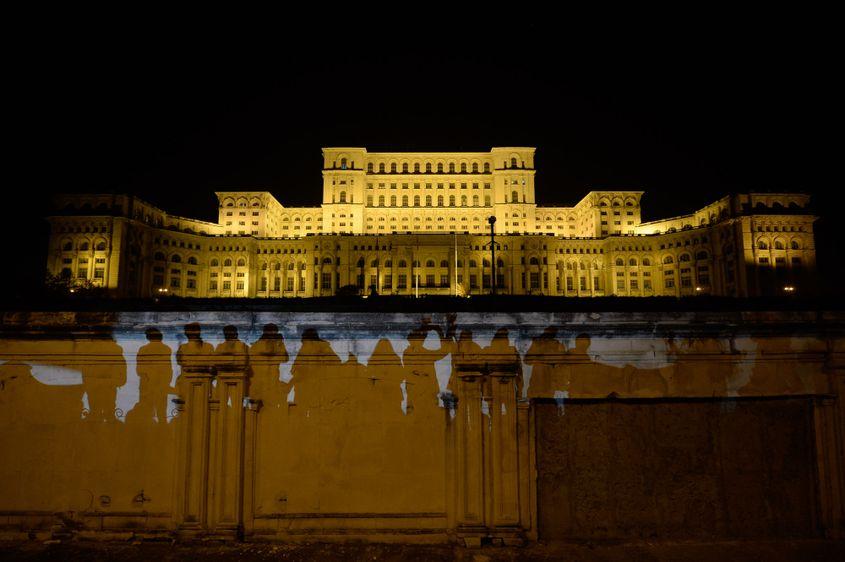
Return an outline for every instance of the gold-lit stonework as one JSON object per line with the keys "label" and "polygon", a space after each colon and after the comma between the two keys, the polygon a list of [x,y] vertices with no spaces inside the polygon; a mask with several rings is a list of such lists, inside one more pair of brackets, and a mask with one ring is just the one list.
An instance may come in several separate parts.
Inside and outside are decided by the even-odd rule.
{"label": "gold-lit stonework", "polygon": [[497,293],[572,296],[752,296],[811,292],[815,266],[813,223],[808,194],[747,194],[730,195],[687,215],[641,223],[640,191],[591,191],[572,207],[543,207],[535,204],[534,148],[503,147],[477,153],[371,153],[363,148],[324,148],[322,205],[313,207],[285,207],[268,191],[218,191],[219,215],[216,224],[172,215],[130,195],[66,195],[58,197],[58,212],[49,218],[52,227],[47,267],[50,274],[108,289],[114,296],[147,297],[165,294],[186,297],[327,297],[350,285],[365,293],[416,295],[461,295],[490,293],[492,280],[488,218],[495,217]]}

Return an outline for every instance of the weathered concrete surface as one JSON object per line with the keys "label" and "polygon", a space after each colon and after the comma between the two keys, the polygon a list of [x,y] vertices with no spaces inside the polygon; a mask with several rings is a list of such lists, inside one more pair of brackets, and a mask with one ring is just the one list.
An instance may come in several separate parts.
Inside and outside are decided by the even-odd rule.
{"label": "weathered concrete surface", "polygon": [[569,403],[563,416],[554,403],[537,405],[538,446],[538,503],[540,536],[546,539],[638,539],[655,540],[680,539],[816,537],[820,532],[816,518],[811,402],[805,398],[715,402],[711,401]]}
{"label": "weathered concrete surface", "polygon": [[[845,391],[845,315],[816,312],[408,313],[193,312],[5,313],[0,322],[0,531],[48,531],[59,537],[136,532],[187,539],[202,536],[251,539],[479,543],[489,538],[511,545],[547,536],[589,539],[763,536],[841,537],[843,533],[843,395]],[[664,409],[640,407],[645,414],[607,413],[620,401],[666,402],[677,401]],[[591,434],[589,446],[571,448]],[[746,408],[769,399],[770,406]],[[688,501],[688,510],[670,507]]]}

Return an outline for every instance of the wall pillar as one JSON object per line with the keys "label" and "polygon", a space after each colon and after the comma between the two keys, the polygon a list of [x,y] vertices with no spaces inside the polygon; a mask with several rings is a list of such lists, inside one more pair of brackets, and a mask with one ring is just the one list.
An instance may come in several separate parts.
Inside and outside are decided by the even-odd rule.
{"label": "wall pillar", "polygon": [[530,499],[530,448],[528,427],[529,405],[518,403],[515,379],[517,372],[516,365],[466,365],[458,365],[457,382],[457,402],[455,420],[451,427],[453,434],[447,442],[453,446],[454,486],[456,498],[453,507],[454,534],[468,546],[478,546],[485,540],[495,544],[521,544],[534,519]]}
{"label": "wall pillar", "polygon": [[212,375],[208,372],[183,372],[180,388],[184,402],[179,417],[181,423],[177,452],[176,505],[175,514],[177,529],[196,532],[205,528],[207,523],[207,483],[210,421],[209,416],[209,404]]}

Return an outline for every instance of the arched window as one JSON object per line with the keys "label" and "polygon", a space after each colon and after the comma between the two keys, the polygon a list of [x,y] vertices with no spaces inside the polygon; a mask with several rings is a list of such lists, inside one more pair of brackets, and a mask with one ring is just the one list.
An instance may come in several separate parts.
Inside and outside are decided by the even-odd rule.
{"label": "arched window", "polygon": [[449,198],[449,206],[455,206],[456,202],[456,198],[454,195],[450,195]]}
{"label": "arched window", "polygon": [[394,195],[393,194],[390,198],[390,206],[395,207],[397,202],[397,197]]}
{"label": "arched window", "polygon": [[363,257],[360,257],[357,262],[357,267],[361,267],[361,268],[365,266],[365,261]]}
{"label": "arched window", "polygon": [[293,271],[295,267],[294,263],[292,262],[288,264],[287,269],[289,271]]}
{"label": "arched window", "polygon": [[388,260],[390,259],[386,260],[384,265],[387,269],[388,268],[392,267],[392,260]]}
{"label": "arched window", "polygon": [[696,253],[696,259],[701,260],[709,259],[708,258],[708,253],[705,251],[700,251]]}
{"label": "arched window", "polygon": [[685,253],[680,255],[679,260],[681,262],[689,262],[690,260],[690,255]]}
{"label": "arched window", "polygon": [[383,174],[384,172],[385,174],[385,164],[383,163],[379,163],[379,173]]}
{"label": "arched window", "polygon": [[374,166],[372,162],[371,162],[369,163],[368,164],[368,173],[373,173],[374,169]]}
{"label": "arched window", "polygon": [[761,240],[759,240],[757,245],[758,249],[764,250],[769,248],[765,241]]}
{"label": "arched window", "polygon": [[618,266],[624,266],[624,262],[622,258],[617,258],[615,261],[615,265]]}
{"label": "arched window", "polygon": [[434,267],[435,265],[435,264],[434,260],[427,260],[425,264],[426,267]]}
{"label": "arched window", "polygon": [[420,206],[420,197],[419,195],[415,195],[414,198],[414,206],[416,207]]}
{"label": "arched window", "polygon": [[385,197],[384,195],[380,195],[379,197],[379,201],[378,205],[381,207],[385,206]]}
{"label": "arched window", "polygon": [[470,261],[469,259],[469,266],[470,268],[474,268],[477,267],[477,263],[476,261],[471,259]]}
{"label": "arched window", "polygon": [[263,263],[261,269],[263,270],[261,271],[266,271],[268,269],[268,265],[267,263]]}
{"label": "arched window", "polygon": [[478,173],[478,163],[473,163],[472,166],[472,173]]}
{"label": "arched window", "polygon": [[73,246],[72,242],[69,241],[64,243],[63,248],[64,251],[72,251],[73,247]]}
{"label": "arched window", "polygon": [[482,260],[482,267],[486,268],[490,267],[490,261],[486,258]]}
{"label": "arched window", "polygon": [[414,173],[419,173],[420,171],[420,165],[419,163],[415,163],[414,166]]}
{"label": "arched window", "polygon": [[397,171],[397,167],[396,163],[391,163],[391,173],[396,173]]}
{"label": "arched window", "polygon": [[427,162],[425,166],[425,169],[426,173],[431,173],[432,171],[432,166],[430,162]]}
{"label": "arched window", "polygon": [[800,245],[798,241],[796,240],[792,240],[790,245],[791,247],[791,249],[796,250],[800,249]]}
{"label": "arched window", "polygon": [[210,266],[212,267],[216,267],[219,265],[219,261],[215,258],[210,261]]}
{"label": "arched window", "polygon": [[663,263],[666,264],[670,264],[674,263],[672,256],[665,256],[663,260]]}
{"label": "arched window", "polygon": [[774,248],[778,250],[782,250],[784,249],[784,245],[782,241],[778,240],[776,240],[774,244]]}
{"label": "arched window", "polygon": [[472,201],[472,205],[474,206],[478,206],[479,204],[479,197],[478,195],[474,195]]}
{"label": "arched window", "polygon": [[341,191],[339,195],[339,202],[342,203],[346,203],[346,193],[345,191]]}
{"label": "arched window", "polygon": [[187,263],[191,265],[197,265],[197,258],[193,256],[192,256],[188,258]]}
{"label": "arched window", "polygon": [[441,260],[440,265],[441,268],[446,268],[448,267],[448,263],[447,260]]}
{"label": "arched window", "polygon": [[341,161],[341,169],[346,170],[347,168],[347,160],[346,158],[342,158]]}
{"label": "arched window", "polygon": [[512,203],[517,203],[518,201],[518,195],[517,191],[512,191],[512,197],[511,199]]}
{"label": "arched window", "polygon": [[455,164],[451,162],[449,164],[449,173],[455,173]]}
{"label": "arched window", "polygon": [[407,267],[407,262],[404,260],[400,260],[398,263],[398,267],[400,268],[404,268]]}
{"label": "arched window", "polygon": [[403,163],[402,166],[402,172],[404,173],[408,173],[409,169],[408,167],[408,163]]}
{"label": "arched window", "polygon": [[489,162],[485,162],[483,167],[484,173],[489,173],[490,171],[490,166]]}
{"label": "arched window", "polygon": [[467,196],[463,195],[462,197],[461,195],[461,206],[467,206]]}
{"label": "arched window", "polygon": [[466,173],[467,171],[467,167],[466,163],[461,163],[461,165],[460,169],[461,173]]}
{"label": "arched window", "polygon": [[636,267],[638,264],[637,260],[634,258],[630,258],[628,262],[628,265],[632,267]]}
{"label": "arched window", "polygon": [[176,263],[181,263],[182,260],[180,255],[176,254],[175,254],[171,256],[171,262]]}
{"label": "arched window", "polygon": [[405,194],[402,198],[402,205],[403,207],[407,207],[408,205],[408,196],[406,195]]}
{"label": "arched window", "polygon": [[444,203],[444,199],[443,195],[438,195],[437,201],[437,205],[441,207],[442,207]]}
{"label": "arched window", "polygon": [[511,160],[511,168],[516,168],[517,166],[517,161],[516,157],[512,157]]}
{"label": "arched window", "polygon": [[642,261],[642,266],[647,267],[651,265],[650,263],[650,259],[646,258],[645,257]]}
{"label": "arched window", "polygon": [[531,257],[529,261],[529,264],[532,265],[539,265],[539,260],[535,257]]}
{"label": "arched window", "polygon": [[371,261],[371,267],[373,268],[377,268],[379,264],[378,260],[376,259]]}
{"label": "arched window", "polygon": [[163,253],[161,252],[156,252],[154,256],[154,259],[158,261],[165,261],[165,257]]}
{"label": "arched window", "polygon": [[86,251],[89,249],[89,245],[88,242],[83,242],[79,244],[79,246],[78,250],[81,251]]}
{"label": "arched window", "polygon": [[96,248],[97,251],[105,251],[106,249],[106,243],[103,241],[101,241],[97,243]]}
{"label": "arched window", "polygon": [[227,258],[228,259],[225,259],[223,263],[224,267],[231,267],[232,265],[232,260]]}
{"label": "arched window", "polygon": [[432,196],[428,195],[426,197],[426,206],[432,206]]}
{"label": "arched window", "polygon": [[239,258],[241,259],[238,259],[237,264],[238,267],[244,267],[245,265],[245,261],[243,258]]}
{"label": "arched window", "polygon": [[439,173],[443,173],[443,163],[438,163],[437,166],[437,172]]}

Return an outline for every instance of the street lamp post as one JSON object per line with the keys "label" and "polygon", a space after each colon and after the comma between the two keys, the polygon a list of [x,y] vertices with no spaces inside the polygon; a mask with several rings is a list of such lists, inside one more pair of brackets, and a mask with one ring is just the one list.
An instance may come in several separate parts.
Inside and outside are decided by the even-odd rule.
{"label": "street lamp post", "polygon": [[494,227],[496,220],[496,216],[490,216],[488,219],[488,223],[490,224],[491,248],[491,281],[492,295],[496,296],[496,265],[495,250]]}

